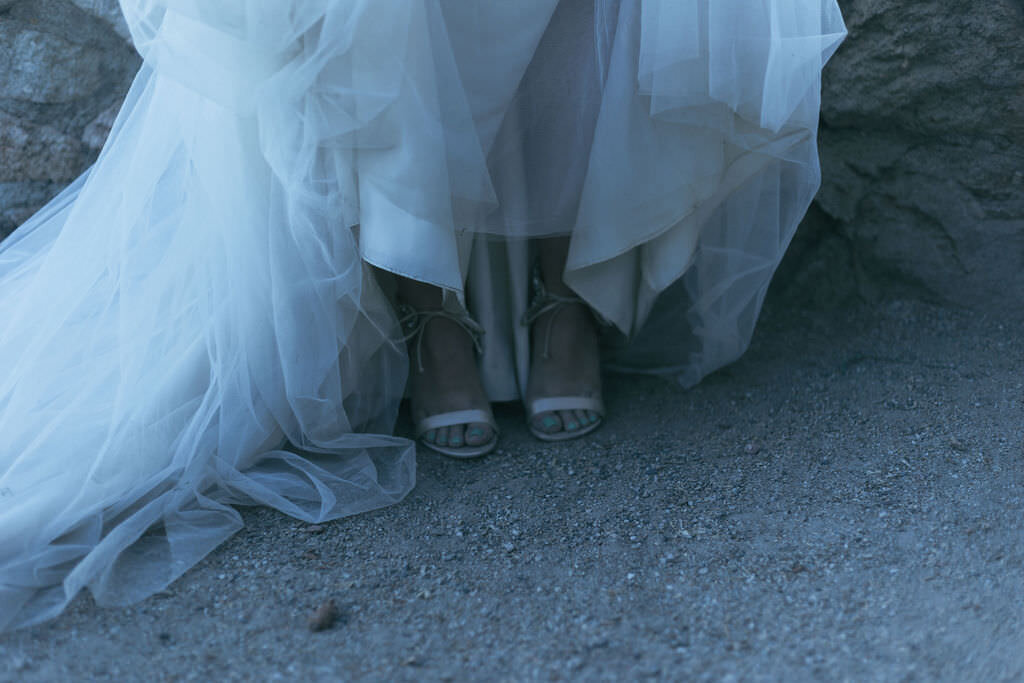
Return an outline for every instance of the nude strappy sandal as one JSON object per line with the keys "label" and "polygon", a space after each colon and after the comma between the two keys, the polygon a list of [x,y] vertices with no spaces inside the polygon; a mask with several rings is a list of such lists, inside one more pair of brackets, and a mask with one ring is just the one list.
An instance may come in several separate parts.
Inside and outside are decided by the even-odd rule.
{"label": "nude strappy sandal", "polygon": [[[468,459],[480,457],[493,451],[498,441],[498,427],[489,406],[487,409],[468,409],[431,415],[416,421],[414,426],[415,438],[424,446],[449,457],[461,459]],[[482,327],[465,313],[457,313],[442,309],[421,311],[404,304],[399,306],[400,322],[405,333],[404,341],[408,342],[415,339],[413,354],[416,365],[413,369],[423,373],[422,356],[423,331],[428,323],[437,318],[444,318],[456,323],[470,335],[477,353],[482,351],[481,337],[484,331]],[[481,445],[447,446],[429,442],[421,438],[428,432],[445,427],[471,424],[473,423],[486,424],[491,428],[494,435],[489,441]]]}
{"label": "nude strappy sandal", "polygon": [[[603,423],[605,410],[601,396],[594,397],[565,395],[530,399],[526,402],[527,424],[530,431],[536,438],[547,442],[564,441],[579,438],[594,431]],[[533,277],[534,299],[522,319],[521,324],[528,327],[545,314],[551,312],[551,317],[544,335],[544,358],[550,358],[549,347],[552,327],[560,310],[567,306],[579,304],[586,306],[586,302],[578,296],[564,297],[548,292],[537,272]],[[584,410],[598,413],[598,421],[571,431],[566,429],[552,433],[544,432],[534,426],[534,418],[543,413],[575,410]]]}

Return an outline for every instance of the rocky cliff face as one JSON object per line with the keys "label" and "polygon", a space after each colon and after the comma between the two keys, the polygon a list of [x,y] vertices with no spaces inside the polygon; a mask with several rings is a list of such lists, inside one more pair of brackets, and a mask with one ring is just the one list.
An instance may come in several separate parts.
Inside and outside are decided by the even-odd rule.
{"label": "rocky cliff face", "polygon": [[[783,269],[780,285],[799,298],[827,303],[851,296],[877,297],[905,293],[971,306],[1016,306],[1024,293],[1024,5],[1018,0],[926,0],[910,3],[893,0],[840,0],[852,35],[826,71],[821,137],[824,185]],[[120,100],[138,66],[115,0],[0,0],[0,235],[10,230],[88,165],[101,145]]]}
{"label": "rocky cliff face", "polygon": [[967,306],[1018,306],[1024,295],[1024,5],[1019,0],[898,2],[893,0],[840,0],[851,34],[825,73],[821,139],[824,184],[815,206],[801,230],[786,270],[794,276],[787,286],[803,288],[805,296],[826,299],[853,293],[872,298],[903,292]]}
{"label": "rocky cliff face", "polygon": [[116,0],[0,0],[0,236],[13,228],[89,165],[102,145],[119,102],[140,62],[126,41],[127,31],[121,20]]}

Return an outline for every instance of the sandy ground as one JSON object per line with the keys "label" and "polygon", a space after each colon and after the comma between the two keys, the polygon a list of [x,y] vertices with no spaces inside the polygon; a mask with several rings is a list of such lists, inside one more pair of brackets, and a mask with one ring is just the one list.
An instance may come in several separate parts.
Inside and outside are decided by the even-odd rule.
{"label": "sandy ground", "polygon": [[[518,409],[501,409],[502,451],[480,462],[461,463],[421,454],[419,485],[405,503],[313,529],[266,510],[246,511],[247,527],[167,591],[129,609],[102,609],[85,596],[51,624],[0,637],[0,681],[98,680],[581,679],[806,680],[810,679],[994,681],[1024,680],[1024,322],[898,301],[878,307],[826,313],[769,308],[747,357],[688,392],[654,378],[608,378],[609,421],[591,440],[552,447],[529,439]],[[313,634],[306,620],[327,599],[339,606],[334,628]]]}

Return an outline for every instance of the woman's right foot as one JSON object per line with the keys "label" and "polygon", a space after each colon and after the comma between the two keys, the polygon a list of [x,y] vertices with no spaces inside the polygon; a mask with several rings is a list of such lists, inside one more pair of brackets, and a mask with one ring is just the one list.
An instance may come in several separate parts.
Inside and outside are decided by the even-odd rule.
{"label": "woman's right foot", "polygon": [[601,394],[600,357],[597,322],[589,308],[565,282],[563,277],[570,247],[570,238],[564,236],[540,240],[538,244],[539,267],[534,276],[534,301],[524,320],[531,324],[531,363],[526,404],[530,431],[540,440],[557,441],[576,438],[595,430],[602,421],[604,410]]}
{"label": "woman's right foot", "polygon": [[[602,419],[600,360],[597,325],[587,305],[581,301],[577,303],[568,303],[538,316],[533,322],[531,333],[531,365],[527,406],[530,411],[530,430],[539,437],[560,440],[581,436],[593,430]],[[535,410],[546,403],[554,403],[553,409]]]}
{"label": "woman's right foot", "polygon": [[468,414],[475,421],[444,424],[424,430],[419,426],[420,438],[428,447],[459,458],[458,451],[466,451],[465,457],[475,457],[484,454],[491,449],[480,451],[481,447],[496,444],[496,432],[493,425],[481,419],[491,419],[489,401],[480,381],[473,338],[470,332],[453,319],[442,315],[431,315],[432,311],[418,311],[418,316],[427,316],[418,335],[410,340],[409,348],[411,391],[411,411],[414,424],[429,426],[431,422],[449,422],[445,417],[465,411],[475,411]]}

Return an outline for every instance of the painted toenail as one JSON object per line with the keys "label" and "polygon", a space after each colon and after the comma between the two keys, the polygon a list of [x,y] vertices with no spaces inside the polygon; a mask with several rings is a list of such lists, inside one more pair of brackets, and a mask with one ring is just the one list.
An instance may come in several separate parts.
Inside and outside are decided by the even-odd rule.
{"label": "painted toenail", "polygon": [[574,422],[570,422],[566,424],[566,429],[569,431],[574,431],[578,429],[579,427],[578,423]]}
{"label": "painted toenail", "polygon": [[543,418],[543,427],[548,428],[554,427],[559,423],[558,418],[551,416]]}
{"label": "painted toenail", "polygon": [[474,428],[469,430],[468,435],[469,437],[476,438],[482,437],[484,433],[482,429],[478,428]]}
{"label": "painted toenail", "polygon": [[453,446],[457,447],[462,445],[462,439],[460,438],[451,438],[450,441],[450,445]]}

